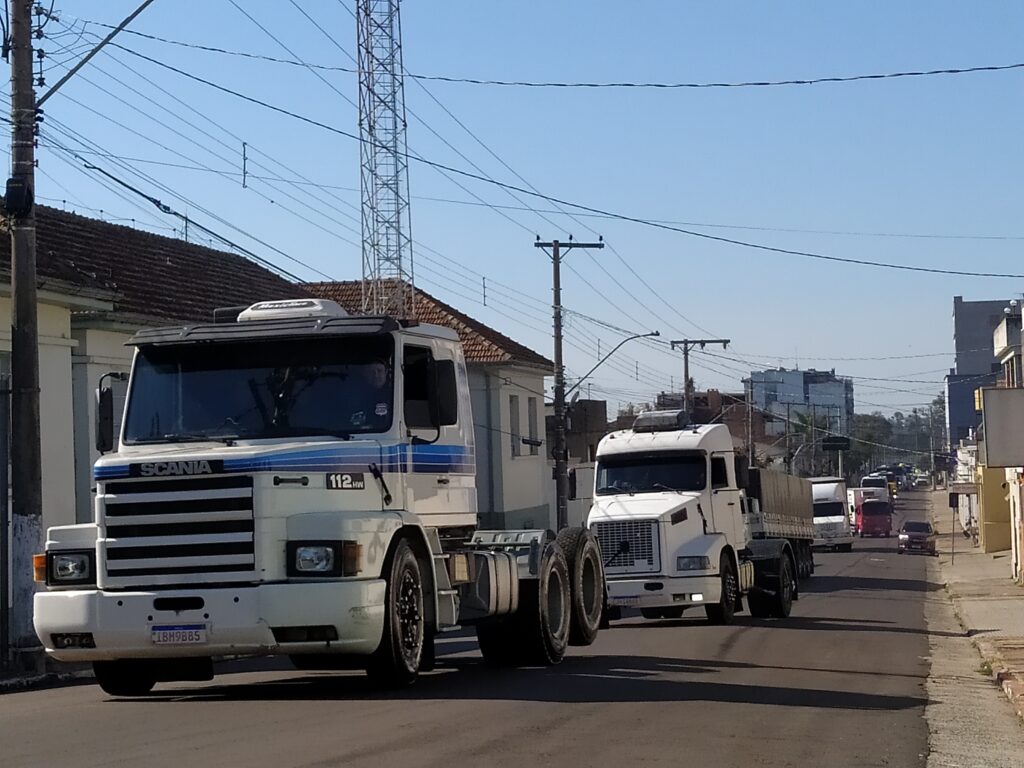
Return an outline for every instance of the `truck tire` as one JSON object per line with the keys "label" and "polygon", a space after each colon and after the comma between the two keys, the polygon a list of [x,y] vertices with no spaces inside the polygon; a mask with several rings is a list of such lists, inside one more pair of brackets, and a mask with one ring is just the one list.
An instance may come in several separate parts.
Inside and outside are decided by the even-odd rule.
{"label": "truck tire", "polygon": [[841,552],[851,552],[853,547],[852,542],[848,543],[842,544],[837,547],[837,550]]}
{"label": "truck tire", "polygon": [[114,661],[99,661],[93,662],[93,669],[97,682],[103,691],[111,696],[128,697],[143,696],[152,690],[156,682],[156,676],[151,666],[144,661],[128,660],[116,660]]}
{"label": "truck tire", "polygon": [[778,581],[775,593],[770,599],[770,615],[779,618],[787,618],[790,614],[796,588],[791,558],[783,554],[779,566]]}
{"label": "truck tire", "polygon": [[739,589],[737,576],[731,559],[728,554],[723,552],[720,558],[721,590],[721,596],[718,603],[705,605],[706,617],[711,624],[720,625],[727,625],[732,623],[735,612],[735,607]]}
{"label": "truck tire", "polygon": [[587,529],[580,527],[564,528],[557,534],[556,543],[565,556],[569,575],[571,616],[569,645],[588,646],[594,642],[600,627],[604,600],[604,576],[600,548],[595,535]]}
{"label": "truck tire", "polygon": [[383,634],[379,647],[370,657],[367,672],[373,680],[386,687],[404,687],[415,681],[420,670],[424,652],[426,630],[424,603],[424,588],[421,564],[407,539],[402,538],[398,543],[391,557],[385,597],[385,612]]}
{"label": "truck tire", "polygon": [[477,635],[480,648],[486,662],[498,666],[536,665],[549,666],[560,663],[568,645],[571,620],[570,611],[571,590],[566,559],[560,548],[552,541],[545,545],[541,556],[537,578],[520,582],[519,610],[511,615],[484,620],[477,625]]}

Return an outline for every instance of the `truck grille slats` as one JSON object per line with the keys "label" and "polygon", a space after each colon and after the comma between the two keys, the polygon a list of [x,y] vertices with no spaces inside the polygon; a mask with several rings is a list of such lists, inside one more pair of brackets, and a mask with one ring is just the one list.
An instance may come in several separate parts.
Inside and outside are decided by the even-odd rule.
{"label": "truck grille slats", "polygon": [[207,574],[218,574],[217,581],[248,581],[254,577],[255,559],[253,500],[253,479],[249,476],[230,475],[109,482],[104,486],[101,498],[106,582],[108,586],[134,586],[142,578],[146,584],[196,583],[207,580]]}
{"label": "truck grille slats", "polygon": [[610,574],[658,572],[661,568],[658,522],[654,520],[631,520],[598,522],[593,527],[598,538],[605,563],[605,571]]}

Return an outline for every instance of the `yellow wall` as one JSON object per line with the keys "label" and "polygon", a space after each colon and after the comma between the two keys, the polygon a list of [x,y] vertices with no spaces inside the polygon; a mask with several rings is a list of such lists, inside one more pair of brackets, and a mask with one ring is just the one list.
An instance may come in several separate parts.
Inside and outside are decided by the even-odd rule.
{"label": "yellow wall", "polygon": [[1004,470],[982,467],[977,470],[978,475],[980,508],[979,513],[979,528],[980,546],[984,552],[995,552],[1011,549],[1011,513]]}

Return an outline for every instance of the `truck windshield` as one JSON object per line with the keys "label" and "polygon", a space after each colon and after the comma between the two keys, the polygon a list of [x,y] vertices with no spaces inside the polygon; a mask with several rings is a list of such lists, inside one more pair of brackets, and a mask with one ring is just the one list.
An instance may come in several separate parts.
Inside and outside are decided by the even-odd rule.
{"label": "truck windshield", "polygon": [[707,480],[707,457],[701,452],[681,452],[677,453],[660,452],[645,454],[630,454],[599,459],[597,470],[596,495],[606,495],[624,493],[644,493],[674,491],[699,491],[705,488]]}
{"label": "truck windshield", "polygon": [[390,337],[368,337],[351,339],[284,340],[143,347],[138,352],[132,374],[123,438],[128,444],[239,438],[250,439],[331,435],[348,439],[354,433],[385,432],[391,427],[393,408],[393,343]]}
{"label": "truck windshield", "polygon": [[815,518],[828,517],[841,517],[845,515],[845,506],[843,502],[835,501],[827,502],[815,502],[813,505],[813,513]]}

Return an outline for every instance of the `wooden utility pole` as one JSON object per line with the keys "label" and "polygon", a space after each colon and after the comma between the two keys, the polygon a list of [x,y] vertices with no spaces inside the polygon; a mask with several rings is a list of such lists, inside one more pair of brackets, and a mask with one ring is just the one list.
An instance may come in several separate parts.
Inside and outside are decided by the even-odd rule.
{"label": "wooden utility pole", "polygon": [[574,249],[603,249],[603,242],[591,243],[575,243],[570,239],[566,244],[556,240],[542,243],[538,238],[534,246],[550,252],[553,268],[553,323],[554,345],[554,394],[555,444],[553,450],[553,458],[555,463],[554,476],[556,487],[556,522],[558,531],[568,526],[568,458],[566,446],[565,413],[566,415],[565,392],[560,266],[564,254]]}
{"label": "wooden utility pole", "polygon": [[689,351],[693,348],[698,346],[703,349],[708,344],[721,344],[725,350],[731,339],[684,339],[670,341],[671,348],[681,347],[683,351],[684,368],[683,397],[683,409],[689,417],[693,414],[693,402],[691,382],[689,372]]}
{"label": "wooden utility pole", "polygon": [[32,0],[13,0],[10,4],[12,161],[4,205],[11,237],[12,310],[11,321],[12,347],[11,359],[12,379],[12,445],[16,447],[12,457],[12,569],[14,586],[12,605],[12,645],[16,648],[36,645],[32,625],[32,555],[42,549],[42,527],[40,423],[36,266],[36,225],[33,201],[35,168],[36,108],[33,75]]}

